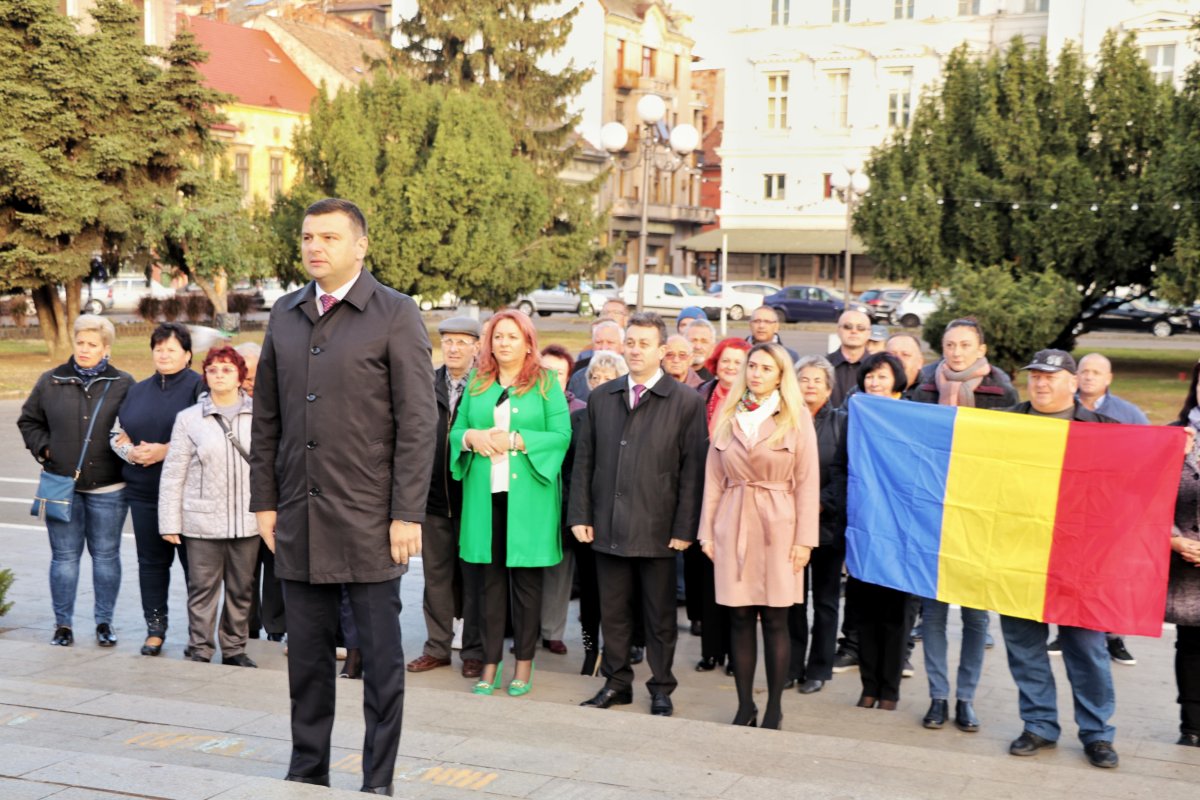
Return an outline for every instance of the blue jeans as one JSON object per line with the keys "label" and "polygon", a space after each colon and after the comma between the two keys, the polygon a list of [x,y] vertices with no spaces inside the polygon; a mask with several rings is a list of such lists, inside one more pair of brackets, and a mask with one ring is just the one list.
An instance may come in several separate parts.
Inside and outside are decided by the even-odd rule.
{"label": "blue jeans", "polygon": [[[947,621],[949,605],[936,599],[922,598],[923,650],[931,700],[948,700],[950,696],[948,669]],[[957,700],[972,701],[982,672],[989,619],[988,611],[962,607],[961,611],[963,630],[955,696]]]}
{"label": "blue jeans", "polygon": [[124,490],[97,494],[75,492],[71,520],[67,523],[46,519],[52,555],[50,570],[50,589],[57,626],[71,627],[79,578],[80,562],[85,543],[92,560],[95,624],[111,623],[121,580],[120,548],[121,534],[127,511]]}
{"label": "blue jeans", "polygon": [[[1108,723],[1115,711],[1115,698],[1105,633],[1069,626],[1058,626],[1064,664],[1072,690],[1076,722],[1079,728],[1079,738],[1085,745],[1098,741],[1113,742],[1116,729]],[[1001,626],[1005,640],[1010,670],[1019,690],[1019,710],[1026,730],[1048,740],[1057,741],[1062,731],[1057,718],[1055,683],[1047,650],[1048,624],[1001,615]]]}

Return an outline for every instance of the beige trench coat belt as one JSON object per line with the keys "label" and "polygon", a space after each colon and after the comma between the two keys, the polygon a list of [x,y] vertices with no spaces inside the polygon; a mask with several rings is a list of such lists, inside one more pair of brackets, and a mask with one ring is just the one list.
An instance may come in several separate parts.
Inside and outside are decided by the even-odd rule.
{"label": "beige trench coat belt", "polygon": [[[745,526],[742,522],[742,505],[744,501],[743,493],[739,492],[737,496],[737,511],[736,516],[738,523],[735,545],[738,565],[737,579],[740,583],[742,579],[748,544],[745,534]],[[794,481],[758,481],[736,480],[727,477],[725,481],[725,487],[741,489],[749,488],[777,492],[785,492],[790,493],[794,491]],[[765,538],[765,546],[769,547],[771,543],[771,520],[765,520],[760,517],[760,525]]]}

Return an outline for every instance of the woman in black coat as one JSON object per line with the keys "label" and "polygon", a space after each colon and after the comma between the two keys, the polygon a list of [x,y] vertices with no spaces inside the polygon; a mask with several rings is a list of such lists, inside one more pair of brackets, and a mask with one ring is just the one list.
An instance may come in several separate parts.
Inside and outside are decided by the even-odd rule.
{"label": "woman in black coat", "polygon": [[[92,559],[97,644],[110,648],[118,642],[111,623],[121,580],[119,548],[127,509],[120,460],[111,450],[107,441],[121,404],[133,381],[130,375],[114,368],[109,362],[115,331],[111,322],[96,315],[82,315],[75,320],[73,354],[66,363],[41,375],[23,406],[17,423],[27,447],[46,472],[64,476],[75,475],[75,490],[70,522],[45,518],[51,549],[50,584],[56,627],[51,644],[70,647],[74,642],[72,626],[81,557],[85,544]],[[82,452],[82,467],[76,475]]]}
{"label": "woman in black coat", "polygon": [[805,585],[812,594],[813,618],[810,649],[807,603],[794,605],[790,610],[789,621],[792,649],[790,682],[799,684],[798,691],[804,695],[820,691],[831,678],[836,647],[842,568],[845,556],[846,498],[847,482],[846,429],[847,418],[843,410],[832,408],[833,367],[825,357],[807,355],[796,364],[802,397],[812,416],[817,437],[820,468],[820,546],[812,550]]}

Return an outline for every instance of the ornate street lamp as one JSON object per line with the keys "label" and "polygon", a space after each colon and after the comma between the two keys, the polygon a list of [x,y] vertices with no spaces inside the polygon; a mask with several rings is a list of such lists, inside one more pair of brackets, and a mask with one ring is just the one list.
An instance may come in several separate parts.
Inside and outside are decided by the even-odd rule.
{"label": "ornate street lamp", "polygon": [[[650,168],[652,164],[661,171],[673,173],[687,164],[687,157],[699,144],[699,132],[690,124],[679,124],[672,129],[666,142],[660,140],[657,125],[665,118],[666,106],[660,95],[646,94],[638,101],[636,109],[642,130],[638,138],[638,151],[627,158],[616,159],[616,167],[622,171],[630,171],[642,165],[641,204],[638,257],[637,311],[643,310],[645,265],[647,259]],[[628,142],[629,135],[624,123],[614,121],[604,125],[601,131],[601,143],[605,150],[614,156],[624,150]]]}
{"label": "ornate street lamp", "polygon": [[844,300],[846,309],[850,309],[851,293],[851,275],[852,261],[851,246],[853,209],[870,188],[871,181],[859,163],[847,160],[842,170],[835,171],[831,177],[830,183],[846,206],[845,237]]}

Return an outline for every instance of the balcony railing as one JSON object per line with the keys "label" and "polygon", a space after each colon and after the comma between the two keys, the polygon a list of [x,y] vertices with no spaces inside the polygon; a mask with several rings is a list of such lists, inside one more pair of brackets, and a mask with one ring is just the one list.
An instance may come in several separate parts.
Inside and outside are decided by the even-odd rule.
{"label": "balcony railing", "polygon": [[[683,222],[695,224],[710,224],[716,221],[716,210],[708,207],[660,203],[652,201],[649,205],[648,216],[650,220],[660,222]],[[641,217],[641,204],[637,199],[619,198],[614,201],[611,211],[612,215],[618,217]]]}

